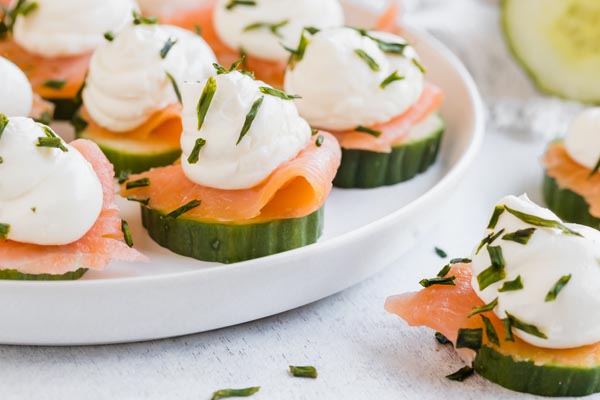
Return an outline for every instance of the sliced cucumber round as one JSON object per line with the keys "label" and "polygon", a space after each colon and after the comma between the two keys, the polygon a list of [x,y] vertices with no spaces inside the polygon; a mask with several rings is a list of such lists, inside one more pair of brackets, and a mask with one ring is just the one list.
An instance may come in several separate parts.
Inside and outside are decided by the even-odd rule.
{"label": "sliced cucumber round", "polygon": [[148,207],[141,206],[142,222],[152,239],[162,246],[178,254],[205,261],[226,263],[227,264],[267,256],[315,243],[322,233],[324,212],[322,208],[304,217],[291,219],[277,220],[263,223],[245,224],[228,224],[213,222],[203,222],[187,219],[183,216],[177,218],[167,217],[166,214]]}
{"label": "sliced cucumber round", "polygon": [[89,269],[84,268],[80,268],[80,269],[62,274],[54,275],[56,274],[28,274],[22,273],[16,270],[0,270],[0,280],[17,280],[40,281],[74,280],[81,278]]}
{"label": "sliced cucumber round", "polygon": [[600,68],[600,0],[502,0],[502,25],[509,47],[517,60],[522,64],[539,88],[547,93],[566,98],[592,103],[600,103],[600,81],[597,76]]}
{"label": "sliced cucumber round", "polygon": [[544,199],[549,208],[562,219],[568,222],[586,225],[600,230],[600,219],[593,216],[589,213],[590,206],[584,198],[571,190],[560,187],[555,179],[546,174],[544,178],[543,191]]}
{"label": "sliced cucumber round", "polygon": [[361,150],[342,149],[342,159],[340,167],[334,180],[334,185],[343,188],[373,188],[387,185],[391,185],[406,181],[425,171],[436,161],[445,128],[443,120],[437,113],[429,117],[419,124],[412,128],[406,142],[392,148],[391,153],[383,153]]}
{"label": "sliced cucumber round", "polygon": [[600,392],[600,365],[591,368],[555,365],[539,365],[532,360],[518,360],[512,356],[503,354],[491,346],[485,345],[478,350],[473,366],[479,375],[510,390],[543,396],[557,397],[562,396],[584,396]]}

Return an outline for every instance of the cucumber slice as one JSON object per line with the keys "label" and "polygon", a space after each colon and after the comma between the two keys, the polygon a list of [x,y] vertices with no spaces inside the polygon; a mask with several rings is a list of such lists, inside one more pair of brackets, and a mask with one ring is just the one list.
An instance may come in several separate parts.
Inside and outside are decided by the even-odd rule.
{"label": "cucumber slice", "polygon": [[509,47],[515,57],[523,66],[540,89],[544,92],[566,98],[592,103],[600,103],[600,81],[597,76],[600,65],[600,48],[598,44],[600,36],[600,2],[596,0],[502,0],[502,26]]}
{"label": "cucumber slice", "polygon": [[62,274],[58,275],[48,274],[25,274],[20,272],[16,270],[0,270],[0,280],[18,280],[41,281],[73,280],[76,280],[80,278],[89,270],[85,268],[80,268],[80,269]]}
{"label": "cucumber slice", "polygon": [[436,161],[445,128],[443,119],[437,113],[429,117],[419,124],[413,127],[406,142],[392,148],[391,153],[380,153],[371,151],[342,149],[342,159],[340,167],[334,180],[334,185],[341,188],[373,188],[387,185],[391,185],[406,181],[425,171]]}
{"label": "cucumber slice", "polygon": [[154,140],[142,141],[125,138],[119,138],[115,139],[97,136],[89,131],[85,130],[77,133],[77,137],[92,140],[99,146],[109,160],[114,166],[117,177],[121,171],[126,171],[132,173],[140,173],[155,167],[170,165],[178,159],[181,154],[181,150],[179,146],[174,146],[172,142]]}
{"label": "cucumber slice", "polygon": [[305,217],[292,219],[277,220],[264,223],[248,224],[229,224],[197,221],[184,218],[186,217],[172,218],[166,217],[164,213],[147,207],[141,206],[142,222],[152,239],[162,246],[178,254],[206,261],[226,263],[227,264],[267,256],[315,243],[322,233],[324,212],[322,208]]}
{"label": "cucumber slice", "polygon": [[543,189],[544,200],[550,209],[562,219],[568,222],[576,223],[586,225],[598,229],[600,228],[600,219],[593,216],[589,213],[590,206],[584,198],[578,194],[568,189],[561,188],[555,179],[546,174],[544,178]]}
{"label": "cucumber slice", "polygon": [[538,395],[555,397],[562,396],[584,396],[600,392],[600,366],[589,368],[555,365],[538,365],[532,360],[517,360],[513,357],[502,353],[488,345],[484,345],[478,351],[474,363],[474,367],[478,374],[491,381],[511,390]]}

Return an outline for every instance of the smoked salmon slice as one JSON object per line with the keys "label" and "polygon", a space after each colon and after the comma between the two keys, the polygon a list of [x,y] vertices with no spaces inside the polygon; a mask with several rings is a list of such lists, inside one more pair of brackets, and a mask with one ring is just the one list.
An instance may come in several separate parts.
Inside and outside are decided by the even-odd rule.
{"label": "smoked salmon slice", "polygon": [[[186,177],[180,165],[175,165],[153,169],[145,173],[129,176],[129,182],[145,178],[150,180],[150,186],[129,189],[123,188],[120,195],[139,199],[149,199],[149,206],[153,209],[166,213],[172,212],[193,200],[200,200],[202,205],[186,213],[186,218],[204,221],[246,223],[265,222],[273,220],[304,217],[321,208],[332,188],[332,182],[341,161],[341,151],[334,137],[326,132],[321,132],[314,136],[312,142],[293,159],[281,165],[262,183],[250,189],[238,190],[223,190],[197,185]],[[320,134],[324,139],[320,147],[316,145],[316,141]]]}
{"label": "smoked salmon slice", "polygon": [[[474,307],[479,307],[485,305],[472,289],[471,282],[472,275],[470,264],[455,264],[450,271],[447,276],[456,276],[455,282],[456,286],[434,285],[417,292],[404,294],[388,298],[385,305],[385,310],[398,315],[411,326],[425,326],[440,332],[452,342],[456,343],[458,329],[463,328],[484,328],[482,320],[478,315],[467,317]],[[483,343],[492,347],[497,351],[505,355],[509,355],[518,360],[535,360],[538,365],[545,365],[554,364],[564,366],[587,367],[597,367],[597,361],[600,357],[600,343],[569,349],[549,349],[533,346],[523,341],[514,334],[514,341],[507,341],[502,321],[491,311],[484,313],[492,323],[498,336],[500,343],[499,347],[489,342],[485,333]],[[471,362],[476,354],[469,349],[459,349],[461,357]]]}
{"label": "smoked salmon slice", "polygon": [[438,110],[443,99],[443,94],[441,89],[434,85],[429,83],[425,83],[421,96],[417,102],[405,112],[399,116],[386,123],[374,125],[368,128],[381,132],[380,136],[376,137],[367,133],[353,131],[341,132],[333,132],[340,144],[342,148],[377,152],[384,153],[390,153],[393,146],[400,144],[406,139],[412,127],[422,121],[433,113]]}
{"label": "smoked salmon slice", "polygon": [[77,140],[71,143],[92,165],[102,185],[104,194],[102,211],[97,221],[87,233],[79,240],[68,245],[54,246],[45,246],[16,242],[8,240],[0,240],[0,269],[13,269],[26,274],[53,274],[58,275],[77,270],[81,268],[100,270],[107,266],[111,260],[134,261],[145,260],[145,257],[124,242],[124,236],[121,230],[121,220],[118,216],[119,208],[115,202],[114,177],[114,172],[113,168],[97,145],[87,140]]}
{"label": "smoked salmon slice", "polygon": [[590,206],[589,213],[595,217],[600,218],[600,172],[590,176],[592,171],[586,167],[581,165],[570,157],[563,143],[556,142],[551,144],[543,158],[543,162],[547,175],[555,179],[559,187],[573,191],[583,197]]}

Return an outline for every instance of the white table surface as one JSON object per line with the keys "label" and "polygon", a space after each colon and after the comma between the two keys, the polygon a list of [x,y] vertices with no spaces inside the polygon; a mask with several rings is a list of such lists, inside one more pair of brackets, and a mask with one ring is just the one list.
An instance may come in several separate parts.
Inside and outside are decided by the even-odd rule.
{"label": "white table surface", "polygon": [[[59,348],[0,346],[0,399],[208,399],[214,390],[227,387],[263,386],[252,399],[440,399],[506,399],[531,397],[507,391],[476,376],[462,383],[451,382],[443,377],[463,366],[449,348],[438,345],[429,329],[408,328],[402,320],[382,310],[386,296],[418,288],[418,280],[436,273],[444,262],[434,252],[434,245],[445,249],[451,257],[468,256],[472,247],[480,238],[493,202],[505,195],[526,193],[540,202],[541,169],[539,159],[548,138],[561,132],[568,117],[581,106],[540,97],[509,57],[499,35],[496,9],[493,2],[479,0],[424,0],[429,7],[414,9],[409,19],[413,25],[428,27],[463,59],[479,84],[490,111],[490,123],[482,152],[452,202],[452,212],[439,221],[438,227],[407,255],[377,276],[347,291],[294,311],[229,329],[160,341],[123,345]],[[286,369],[291,365],[315,365],[320,373],[317,380],[291,378]]]}

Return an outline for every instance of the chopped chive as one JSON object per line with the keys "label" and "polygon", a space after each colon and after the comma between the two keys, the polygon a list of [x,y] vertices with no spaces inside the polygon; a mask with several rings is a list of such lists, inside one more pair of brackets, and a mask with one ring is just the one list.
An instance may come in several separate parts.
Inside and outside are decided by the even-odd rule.
{"label": "chopped chive", "polygon": [[542,332],[534,325],[528,324],[522,321],[516,317],[506,312],[506,314],[510,321],[510,325],[515,328],[525,332],[529,334],[543,339],[547,339],[547,336]]}
{"label": "chopped chive", "polygon": [[488,341],[496,345],[496,346],[500,346],[498,335],[490,319],[486,317],[487,316],[481,314],[480,316],[484,325],[486,334]]}
{"label": "chopped chive", "polygon": [[4,162],[3,157],[0,156],[0,164],[2,164]]}
{"label": "chopped chive", "polygon": [[377,38],[371,35],[368,30],[363,29],[359,28],[352,28],[356,31],[363,36],[367,37],[376,43],[381,50],[386,53],[394,54],[399,55],[404,55],[404,51],[408,44],[406,43],[402,43],[388,42]]}
{"label": "chopped chive", "polygon": [[487,229],[491,230],[495,229],[497,223],[501,215],[505,210],[504,206],[500,205],[501,206],[496,206],[493,213],[489,223]]}
{"label": "chopped chive", "polygon": [[441,258],[447,258],[447,253],[442,249],[438,247],[435,247],[434,250],[437,255]]}
{"label": "chopped chive", "polygon": [[126,170],[121,170],[118,177],[118,183],[121,184],[122,184],[127,181],[131,172],[132,171]]}
{"label": "chopped chive", "polygon": [[10,231],[10,224],[0,223],[0,239],[7,239],[8,235]]}
{"label": "chopped chive", "polygon": [[468,348],[477,351],[481,347],[482,343],[483,336],[483,332],[482,328],[473,329],[461,328],[458,330],[458,334],[455,348]]}
{"label": "chopped chive", "polygon": [[506,276],[504,269],[495,268],[493,265],[488,268],[480,273],[477,277],[477,280],[479,285],[479,289],[482,291],[491,285],[505,278]]}
{"label": "chopped chive", "polygon": [[356,54],[367,63],[367,64],[372,71],[377,72],[381,69],[378,63],[367,53],[363,50],[361,49],[357,49],[353,52]]}
{"label": "chopped chive", "polygon": [[134,197],[132,196],[128,196],[126,199],[129,201],[137,202],[143,205],[147,206],[149,203],[150,202],[150,198],[142,198],[144,199]]}
{"label": "chopped chive", "polygon": [[194,24],[194,31],[196,34],[197,35],[201,37],[202,35],[202,27],[200,25],[196,24]]}
{"label": "chopped chive", "polygon": [[512,331],[512,324],[510,318],[505,318],[501,320],[504,326],[505,337],[505,341],[510,341],[514,342],[514,337]]}
{"label": "chopped chive", "polygon": [[475,307],[472,310],[468,315],[468,318],[472,317],[472,316],[486,312],[492,311],[498,304],[498,298],[495,298],[493,301],[488,304],[483,306]]}
{"label": "chopped chive", "polygon": [[358,126],[355,130],[356,132],[360,132],[365,133],[371,135],[375,137],[379,137],[383,134],[381,133],[383,132],[376,130],[363,126]]}
{"label": "chopped chive", "polygon": [[588,179],[595,175],[600,169],[600,157],[592,170],[588,176]]}
{"label": "chopped chive", "polygon": [[558,221],[545,219],[518,211],[505,206],[506,210],[513,215],[522,221],[529,224],[536,226],[542,227],[559,229],[565,234],[569,234],[582,237],[581,233],[574,231]]}
{"label": "chopped chive", "polygon": [[302,32],[298,46],[295,50],[284,45],[284,49],[291,53],[290,58],[287,64],[293,69],[297,63],[303,59],[306,49],[309,43],[309,41],[305,34],[306,29],[302,31]]}
{"label": "chopped chive", "polygon": [[290,373],[295,377],[299,377],[316,379],[318,375],[316,368],[312,366],[289,366]]}
{"label": "chopped chive", "polygon": [[178,85],[175,79],[170,73],[165,71],[167,77],[170,81],[172,85],[177,98],[180,103],[182,103],[182,98],[181,93],[179,89]]}
{"label": "chopped chive", "polygon": [[213,393],[211,400],[217,400],[225,398],[236,397],[248,397],[254,394],[260,390],[260,387],[248,387],[250,388],[238,389],[225,389],[219,390]]}
{"label": "chopped chive", "polygon": [[262,96],[256,100],[251,107],[251,108],[246,116],[245,121],[236,144],[237,146],[240,143],[249,130],[262,104],[264,100],[264,96]]}
{"label": "chopped chive", "polygon": [[325,138],[324,137],[323,135],[319,135],[316,140],[315,143],[317,147],[321,147],[323,143]]}
{"label": "chopped chive", "polygon": [[[214,67],[217,73],[217,75],[220,75],[230,73],[237,70],[239,66],[244,64],[246,55],[241,55],[240,59],[232,63],[229,69],[227,69],[223,66],[218,63],[213,63],[213,67]],[[245,71],[239,71],[242,73],[249,74]]]}
{"label": "chopped chive", "polygon": [[503,234],[505,230],[503,229],[498,232],[494,234],[493,232],[491,233],[482,240],[479,245],[475,253],[477,255],[483,247],[483,246],[492,244],[499,236]]}
{"label": "chopped chive", "polygon": [[249,25],[244,28],[244,32],[262,29],[264,28],[269,29],[271,33],[280,38],[284,38],[279,31],[279,29],[289,24],[289,20],[285,20],[278,23],[257,22]]}
{"label": "chopped chive", "polygon": [[64,152],[68,152],[68,150],[64,145],[61,138],[57,137],[38,137],[37,147],[41,147],[50,148],[55,148],[59,149]]}
{"label": "chopped chive", "polygon": [[449,277],[437,277],[429,279],[422,279],[419,283],[422,287],[427,288],[434,285],[440,285],[455,286],[455,282],[456,276],[453,276]]}
{"label": "chopped chive", "polygon": [[168,38],[166,42],[164,44],[160,51],[160,58],[165,59],[172,48],[177,42],[178,41],[177,39],[173,40],[172,38]]}
{"label": "chopped chive", "polygon": [[67,81],[65,80],[48,80],[43,83],[43,86],[52,89],[56,90],[60,90],[66,85]]}
{"label": "chopped chive", "polygon": [[317,129],[311,129],[311,136],[314,136],[319,133],[319,130]]}
{"label": "chopped chive", "polygon": [[496,268],[500,269],[504,268],[505,264],[505,261],[503,256],[502,249],[500,246],[492,246],[488,245],[487,248],[488,253],[493,266]]}
{"label": "chopped chive", "polygon": [[526,245],[536,230],[536,228],[528,228],[526,229],[518,230],[514,232],[506,234],[502,238],[502,240],[511,241],[521,244]]}
{"label": "chopped chive", "polygon": [[146,177],[147,178],[143,178],[133,181],[127,182],[126,185],[126,189],[132,189],[142,187],[147,187],[151,185],[150,179]]}
{"label": "chopped chive", "polygon": [[125,220],[121,220],[121,229],[123,233],[125,242],[130,248],[133,247],[133,242],[131,232],[128,224]]}
{"label": "chopped chive", "polygon": [[9,122],[9,121],[8,117],[4,114],[0,114],[0,140],[5,129]]}
{"label": "chopped chive", "polygon": [[208,80],[199,99],[197,106],[198,124],[198,131],[200,131],[203,125],[208,111],[217,89],[217,83],[215,78],[211,76]]}
{"label": "chopped chive", "polygon": [[321,30],[315,27],[305,27],[304,29],[312,35],[314,35],[319,32]]}
{"label": "chopped chive", "polygon": [[264,94],[270,95],[281,99],[286,100],[300,99],[302,97],[298,95],[290,95],[281,90],[269,87],[264,87],[264,86],[259,88],[260,92]]}
{"label": "chopped chive", "polygon": [[158,19],[155,17],[145,17],[141,16],[138,12],[134,10],[132,13],[133,17],[133,21],[134,25],[138,25],[142,24],[149,25],[153,25],[158,23]]}
{"label": "chopped chive", "polygon": [[434,336],[435,338],[438,342],[439,343],[443,345],[451,344],[451,341],[444,335],[440,332],[435,332]]}
{"label": "chopped chive", "polygon": [[421,72],[421,73],[425,74],[426,73],[426,69],[424,67],[416,58],[412,58],[412,62]]}
{"label": "chopped chive", "polygon": [[547,294],[544,302],[548,302],[556,300],[556,298],[560,292],[566,285],[570,280],[573,274],[569,274],[561,277],[550,290]]}
{"label": "chopped chive", "polygon": [[465,263],[471,263],[472,261],[471,259],[467,258],[455,258],[450,260],[450,264]]}
{"label": "chopped chive", "polygon": [[232,0],[226,5],[225,9],[230,10],[237,6],[256,6],[256,1],[254,0]]}
{"label": "chopped chive", "polygon": [[512,281],[506,281],[501,288],[498,289],[499,292],[503,292],[514,291],[518,290],[523,289],[523,286],[520,274],[519,276]]}
{"label": "chopped chive", "polygon": [[34,213],[36,213],[37,209],[37,207],[31,207],[31,211]]}
{"label": "chopped chive", "polygon": [[438,272],[437,277],[441,277],[442,278],[446,276],[450,271],[451,269],[451,265],[449,264],[447,264]]}
{"label": "chopped chive", "polygon": [[113,32],[109,31],[108,31],[104,33],[104,38],[108,41],[112,42],[113,41],[115,37]]}
{"label": "chopped chive", "polygon": [[385,89],[387,86],[396,81],[404,80],[406,78],[405,77],[398,74],[398,71],[394,71],[394,72],[381,82],[380,87],[381,89]]}
{"label": "chopped chive", "polygon": [[171,218],[175,219],[186,213],[191,210],[196,208],[201,205],[201,201],[199,200],[193,200],[179,208],[166,215],[167,218]]}
{"label": "chopped chive", "polygon": [[451,374],[446,376],[447,379],[454,381],[462,382],[466,379],[474,374],[474,370],[471,366],[466,366]]}
{"label": "chopped chive", "polygon": [[18,15],[26,16],[38,9],[38,5],[39,6],[37,2],[27,3],[28,2],[23,2],[21,7],[19,7],[17,11]]}
{"label": "chopped chive", "polygon": [[206,140],[202,138],[197,138],[199,139],[196,139],[194,147],[187,160],[189,164],[194,164],[198,162],[199,158],[199,153],[206,143]]}
{"label": "chopped chive", "polygon": [[52,117],[50,113],[46,111],[43,111],[39,118],[34,118],[34,121],[45,125],[49,125],[52,121]]}

